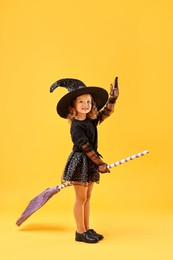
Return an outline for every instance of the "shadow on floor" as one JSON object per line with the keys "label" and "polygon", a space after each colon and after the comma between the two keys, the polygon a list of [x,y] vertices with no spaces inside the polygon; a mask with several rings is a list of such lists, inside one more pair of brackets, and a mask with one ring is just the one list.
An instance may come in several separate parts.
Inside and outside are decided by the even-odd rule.
{"label": "shadow on floor", "polygon": [[25,226],[20,228],[19,231],[42,231],[46,232],[44,231],[52,232],[63,231],[67,231],[68,229],[67,227],[63,227],[62,225],[60,226],[52,224],[44,224],[32,223],[34,224],[29,224]]}

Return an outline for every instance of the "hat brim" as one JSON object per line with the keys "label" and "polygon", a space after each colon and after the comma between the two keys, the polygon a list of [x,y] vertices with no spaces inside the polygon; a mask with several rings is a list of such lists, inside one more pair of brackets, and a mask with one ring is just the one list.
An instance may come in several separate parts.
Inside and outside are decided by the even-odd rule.
{"label": "hat brim", "polygon": [[86,87],[80,88],[74,91],[68,93],[60,99],[60,100],[57,105],[57,112],[59,115],[60,116],[66,119],[69,113],[69,107],[73,100],[77,97],[84,94],[91,94],[91,95],[96,103],[96,104],[98,111],[105,105],[108,99],[108,93],[105,89],[98,87],[93,87],[89,86],[91,87]]}

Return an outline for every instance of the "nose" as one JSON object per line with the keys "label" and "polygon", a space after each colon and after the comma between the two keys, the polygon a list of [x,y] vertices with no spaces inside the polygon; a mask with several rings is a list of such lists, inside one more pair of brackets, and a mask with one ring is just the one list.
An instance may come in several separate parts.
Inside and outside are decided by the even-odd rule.
{"label": "nose", "polygon": [[87,107],[88,106],[87,102],[83,102],[83,106]]}

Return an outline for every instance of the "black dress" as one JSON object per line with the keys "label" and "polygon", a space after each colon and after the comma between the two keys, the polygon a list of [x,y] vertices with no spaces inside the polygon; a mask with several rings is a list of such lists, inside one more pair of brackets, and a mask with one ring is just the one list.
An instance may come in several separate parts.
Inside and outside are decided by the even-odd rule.
{"label": "black dress", "polygon": [[100,174],[98,171],[98,166],[93,162],[89,159],[89,158],[84,152],[81,147],[85,144],[89,144],[92,150],[93,150],[97,153],[98,142],[97,139],[97,129],[98,119],[94,119],[86,118],[87,119],[81,121],[79,120],[74,119],[72,122],[70,131],[73,144],[73,149],[71,153],[68,158],[64,171],[62,178],[62,183],[66,181],[89,182],[94,182],[99,183],[100,178]]}

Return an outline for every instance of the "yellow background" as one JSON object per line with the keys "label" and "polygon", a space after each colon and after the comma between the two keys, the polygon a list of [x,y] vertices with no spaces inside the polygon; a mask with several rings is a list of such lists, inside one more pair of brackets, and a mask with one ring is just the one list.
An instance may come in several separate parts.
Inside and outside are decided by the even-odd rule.
{"label": "yellow background", "polygon": [[[95,0],[81,1],[37,0],[15,1],[0,1],[0,72],[1,100],[0,104],[1,122],[1,157],[0,171],[1,249],[2,259],[46,259],[50,256],[63,259],[78,259],[82,258],[103,259],[173,259],[171,247],[173,239],[173,227],[172,223],[173,209],[173,191],[172,187],[173,111],[172,105],[173,85],[172,67],[173,55],[173,38],[172,34],[173,18],[173,4],[171,0],[111,0],[103,1]],[[89,85],[101,86],[109,91],[109,86],[115,76],[119,77],[120,96],[117,102],[115,113],[99,127],[99,150],[107,164],[146,149],[151,152],[144,157],[112,169],[111,174],[101,175],[101,183],[95,186],[92,201],[92,227],[105,234],[105,240],[96,245],[79,244],[74,241],[75,225],[72,212],[73,204],[73,187],[66,188],[49,201],[47,205],[35,214],[20,228],[15,227],[15,222],[31,199],[46,188],[59,185],[61,176],[67,157],[71,150],[72,144],[70,139],[68,122],[56,115],[56,103],[67,91],[61,88],[49,94],[49,86],[58,79],[65,77],[77,78]]]}

